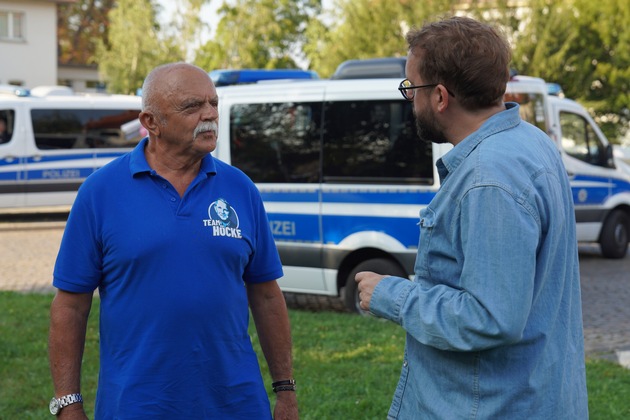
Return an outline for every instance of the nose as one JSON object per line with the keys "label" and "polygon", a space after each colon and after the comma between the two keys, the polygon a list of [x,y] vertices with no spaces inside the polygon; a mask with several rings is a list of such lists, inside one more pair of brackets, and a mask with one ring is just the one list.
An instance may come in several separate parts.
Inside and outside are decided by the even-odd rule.
{"label": "nose", "polygon": [[203,108],[202,111],[202,118],[203,120],[214,121],[218,119],[218,107],[215,105],[211,103],[206,103]]}

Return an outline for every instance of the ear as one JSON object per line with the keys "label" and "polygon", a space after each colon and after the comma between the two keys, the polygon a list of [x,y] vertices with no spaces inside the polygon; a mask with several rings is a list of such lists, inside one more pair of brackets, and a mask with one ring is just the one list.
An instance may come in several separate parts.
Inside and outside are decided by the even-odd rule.
{"label": "ear", "polygon": [[438,93],[436,101],[437,111],[440,112],[444,112],[448,109],[450,97],[446,87],[439,83],[436,87]]}
{"label": "ear", "polygon": [[152,112],[148,111],[142,111],[139,115],[139,120],[141,124],[152,136],[159,137],[160,133],[160,124],[159,126],[156,116]]}

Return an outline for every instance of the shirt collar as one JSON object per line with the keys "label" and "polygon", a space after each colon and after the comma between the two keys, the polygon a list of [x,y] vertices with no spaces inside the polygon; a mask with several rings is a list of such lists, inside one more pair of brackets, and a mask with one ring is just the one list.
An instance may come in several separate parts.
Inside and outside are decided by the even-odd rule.
{"label": "shirt collar", "polygon": [[441,158],[436,163],[441,182],[445,179],[447,175],[457,169],[463,160],[470,155],[485,138],[500,132],[517,126],[521,121],[518,103],[508,102],[505,105],[506,110],[495,114],[485,121],[480,128],[465,138]]}
{"label": "shirt collar", "polygon": [[[144,152],[145,148],[148,143],[148,137],[144,137],[139,143],[130,153],[130,168],[132,176],[142,173],[151,173],[153,170],[148,163]],[[211,154],[207,154],[202,160],[200,169],[200,173],[206,173],[208,176],[217,173],[216,166],[214,159]]]}

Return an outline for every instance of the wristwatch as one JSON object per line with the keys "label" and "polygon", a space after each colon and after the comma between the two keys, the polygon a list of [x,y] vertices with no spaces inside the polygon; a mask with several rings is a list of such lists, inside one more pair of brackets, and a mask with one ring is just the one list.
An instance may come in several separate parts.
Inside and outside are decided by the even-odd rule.
{"label": "wristwatch", "polygon": [[60,411],[60,410],[69,405],[76,403],[83,402],[82,394],[78,393],[74,393],[76,394],[71,394],[63,396],[59,398],[52,398],[49,404],[50,413],[53,415],[57,415]]}

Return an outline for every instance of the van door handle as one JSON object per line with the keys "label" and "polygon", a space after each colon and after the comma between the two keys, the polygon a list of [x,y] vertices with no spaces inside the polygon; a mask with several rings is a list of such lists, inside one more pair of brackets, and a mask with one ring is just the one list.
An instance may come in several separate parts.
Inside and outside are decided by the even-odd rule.
{"label": "van door handle", "polygon": [[42,160],[42,155],[34,155],[33,154],[32,159],[34,162],[38,162]]}
{"label": "van door handle", "polygon": [[8,163],[13,163],[16,159],[17,161],[17,156],[9,155],[8,155],[4,157],[4,160]]}

